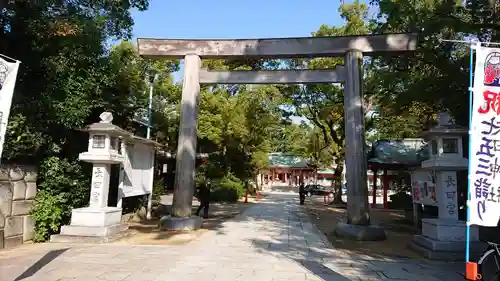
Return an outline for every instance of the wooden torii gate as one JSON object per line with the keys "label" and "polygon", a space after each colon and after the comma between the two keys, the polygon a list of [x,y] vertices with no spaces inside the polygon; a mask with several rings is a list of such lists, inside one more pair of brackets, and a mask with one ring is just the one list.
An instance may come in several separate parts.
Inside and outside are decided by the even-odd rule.
{"label": "wooden torii gate", "polygon": [[[371,240],[384,239],[386,234],[383,230],[367,231],[367,227],[371,230],[370,222],[367,183],[367,167],[365,151],[362,73],[362,63],[363,55],[371,55],[414,51],[416,47],[417,34],[387,34],[377,35],[334,37],[318,37],[259,39],[213,40],[161,39],[138,38],[138,48],[141,56],[156,58],[184,59],[184,74],[181,105],[181,110],[172,214],[174,218],[190,218],[195,184],[195,165],[200,84],[310,84],[344,82],[344,110],[346,147],[345,152],[347,188],[348,199],[347,206],[348,224],[337,226],[338,235],[354,236],[359,239]],[[339,57],[344,56],[344,66],[336,69],[318,70],[239,71],[208,71],[201,68],[201,59],[271,58],[275,59],[288,58]]]}

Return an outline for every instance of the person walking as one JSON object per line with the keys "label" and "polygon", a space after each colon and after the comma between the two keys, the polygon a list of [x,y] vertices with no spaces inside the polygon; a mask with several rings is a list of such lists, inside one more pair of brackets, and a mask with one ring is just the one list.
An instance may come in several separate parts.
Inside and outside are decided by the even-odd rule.
{"label": "person walking", "polygon": [[208,214],[210,202],[210,183],[203,183],[199,186],[198,191],[198,198],[200,202],[200,205],[197,210],[196,215],[197,217],[200,213],[203,208],[203,218],[208,218]]}
{"label": "person walking", "polygon": [[302,182],[299,187],[299,191],[300,205],[304,205],[305,199],[305,191],[306,193],[304,183]]}

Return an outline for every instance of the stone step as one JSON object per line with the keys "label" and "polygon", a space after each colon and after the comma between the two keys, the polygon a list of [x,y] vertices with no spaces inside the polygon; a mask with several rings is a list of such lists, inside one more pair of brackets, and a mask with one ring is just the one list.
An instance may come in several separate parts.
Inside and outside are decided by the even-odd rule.
{"label": "stone step", "polygon": [[62,235],[76,236],[80,236],[101,237],[112,236],[120,232],[126,231],[128,228],[128,224],[121,223],[117,224],[108,226],[88,226],[68,225],[62,226],[60,233]]}
{"label": "stone step", "polygon": [[[428,259],[432,260],[455,261],[463,261],[465,257],[465,242],[446,242],[433,240],[429,238],[425,237],[421,235],[415,235],[411,242],[409,246],[418,253]],[[477,260],[483,253],[486,248],[486,244],[479,242],[471,243],[470,252],[470,256],[471,260]]]}
{"label": "stone step", "polygon": [[56,235],[52,235],[50,238],[50,243],[64,243],[87,244],[100,244],[112,242],[120,239],[130,234],[129,232],[125,231],[111,236],[89,236],[67,235],[60,234]]}

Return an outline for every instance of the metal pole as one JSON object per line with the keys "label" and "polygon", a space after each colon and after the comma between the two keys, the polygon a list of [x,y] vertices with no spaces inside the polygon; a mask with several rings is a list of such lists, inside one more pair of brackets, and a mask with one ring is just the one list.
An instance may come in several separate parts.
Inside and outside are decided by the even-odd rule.
{"label": "metal pole", "polygon": [[469,203],[471,199],[471,177],[470,173],[472,149],[471,143],[472,139],[472,128],[473,102],[474,90],[473,92],[474,80],[474,50],[481,47],[481,43],[476,43],[476,45],[471,44],[469,49],[470,53],[469,62],[469,121],[468,144],[468,179],[466,199],[466,206],[465,204],[466,212],[466,234],[465,261],[467,264],[470,260],[470,212]]}
{"label": "metal pole", "polygon": [[154,78],[153,81],[150,81],[149,96],[148,116],[147,137],[145,138],[150,139],[151,123],[152,108],[153,90]]}
{"label": "metal pole", "polygon": [[[151,130],[152,111],[153,93],[154,82],[156,79],[157,75],[151,76],[151,74],[150,73],[149,81],[150,85],[149,92],[149,96],[148,115],[148,119],[147,134],[146,138],[150,140]],[[152,217],[152,194],[151,192],[148,196],[147,209],[147,213],[146,217],[149,221]],[[152,175],[152,183],[150,184],[154,184],[153,179],[154,175]],[[153,162],[152,164],[154,168],[154,160]],[[153,158],[154,159],[154,155]]]}

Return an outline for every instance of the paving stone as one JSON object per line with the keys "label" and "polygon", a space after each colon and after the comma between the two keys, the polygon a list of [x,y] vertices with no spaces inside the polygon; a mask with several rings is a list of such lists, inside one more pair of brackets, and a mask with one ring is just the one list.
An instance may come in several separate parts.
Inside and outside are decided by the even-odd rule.
{"label": "paving stone", "polygon": [[126,271],[109,271],[111,272],[104,273],[104,274],[99,276],[99,277],[101,280],[112,281],[121,281],[130,276],[134,272]]}
{"label": "paving stone", "polygon": [[140,271],[138,272],[132,273],[132,274],[126,277],[123,281],[154,281],[161,277],[162,274],[160,274],[156,272],[146,272]]}

